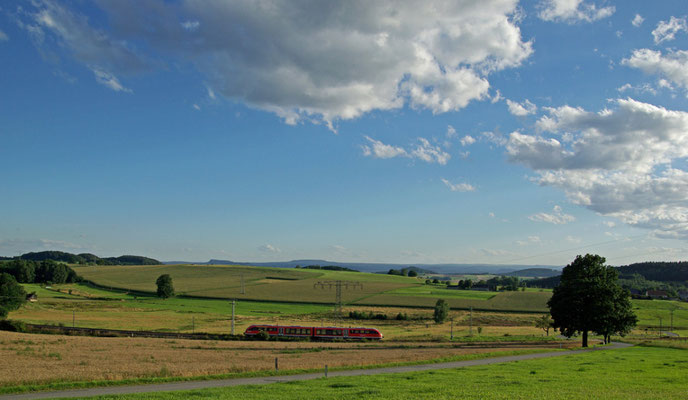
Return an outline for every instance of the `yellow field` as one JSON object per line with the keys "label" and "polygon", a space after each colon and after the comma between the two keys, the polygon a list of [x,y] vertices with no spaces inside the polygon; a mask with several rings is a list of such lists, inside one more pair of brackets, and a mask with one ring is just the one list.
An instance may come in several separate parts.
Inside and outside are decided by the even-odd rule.
{"label": "yellow field", "polygon": [[[188,377],[274,370],[274,358],[278,358],[280,370],[307,369],[319,369],[324,367],[361,366],[376,364],[428,360],[444,357],[508,350],[535,348],[559,347],[557,343],[541,344],[525,344],[518,347],[502,347],[474,348],[469,345],[453,346],[449,344],[419,343],[408,343],[402,348],[392,343],[326,343],[294,342],[228,342],[126,338],[101,338],[48,335],[34,335],[0,331],[0,359],[12,361],[0,363],[0,386],[14,386],[24,384],[44,384],[54,382],[89,381],[94,380],[116,380],[151,377]],[[564,346],[574,346],[572,342]]]}

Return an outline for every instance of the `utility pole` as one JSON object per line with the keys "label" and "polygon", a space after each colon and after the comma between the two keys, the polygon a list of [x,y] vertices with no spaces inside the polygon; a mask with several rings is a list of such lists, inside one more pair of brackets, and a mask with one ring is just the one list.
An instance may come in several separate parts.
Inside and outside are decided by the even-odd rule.
{"label": "utility pole", "polygon": [[451,340],[453,340],[453,316],[450,320],[451,322],[450,339]]}
{"label": "utility pole", "polygon": [[334,311],[337,315],[340,315],[342,310],[342,286],[346,289],[352,288],[353,289],[360,288],[362,291],[362,284],[359,282],[353,282],[337,280],[335,281],[321,281],[314,283],[314,289],[317,288],[325,289],[326,286],[329,289],[335,288],[336,296],[335,298]]}
{"label": "utility pole", "polygon": [[469,320],[470,325],[469,336],[472,336],[472,307],[471,305],[470,310]]}
{"label": "utility pole", "polygon": [[235,308],[236,300],[232,300],[232,308],[231,327],[231,335],[234,335],[235,333]]}

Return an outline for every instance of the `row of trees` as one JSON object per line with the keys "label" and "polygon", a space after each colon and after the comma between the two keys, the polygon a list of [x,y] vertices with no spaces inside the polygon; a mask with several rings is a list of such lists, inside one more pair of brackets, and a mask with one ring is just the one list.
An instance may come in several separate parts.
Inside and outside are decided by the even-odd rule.
{"label": "row of trees", "polygon": [[11,275],[20,283],[53,283],[57,284],[70,283],[81,281],[81,279],[73,269],[64,264],[49,260],[39,262],[27,260],[17,259],[1,264],[0,271]]}
{"label": "row of trees", "polygon": [[418,272],[412,267],[410,268],[403,268],[399,270],[395,269],[390,269],[387,274],[392,275],[405,276],[412,277],[416,277],[418,276]]}

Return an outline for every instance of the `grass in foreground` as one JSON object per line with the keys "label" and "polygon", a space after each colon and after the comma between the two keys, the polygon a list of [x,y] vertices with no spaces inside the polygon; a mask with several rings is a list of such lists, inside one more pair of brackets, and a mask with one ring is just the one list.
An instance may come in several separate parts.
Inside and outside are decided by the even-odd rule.
{"label": "grass in foreground", "polygon": [[362,377],[346,377],[256,386],[246,386],[188,391],[119,396],[104,396],[97,399],[247,399],[303,399],[397,399],[402,398],[425,399],[657,399],[685,399],[688,386],[688,362],[685,350],[650,347],[635,347],[626,349],[590,352],[584,354],[483,366],[403,374],[390,374]]}

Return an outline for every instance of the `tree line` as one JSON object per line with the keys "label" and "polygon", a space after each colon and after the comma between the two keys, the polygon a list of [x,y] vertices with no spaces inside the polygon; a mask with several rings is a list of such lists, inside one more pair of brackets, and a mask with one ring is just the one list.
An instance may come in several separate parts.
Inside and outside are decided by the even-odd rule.
{"label": "tree line", "polygon": [[0,267],[0,273],[6,273],[14,277],[17,282],[22,283],[51,283],[56,284],[80,282],[82,279],[74,270],[65,264],[56,262],[52,260],[46,260],[38,262],[34,261],[18,259],[3,263]]}
{"label": "tree line", "polygon": [[117,257],[108,257],[102,258],[90,253],[75,254],[59,251],[43,251],[41,252],[31,252],[23,254],[19,256],[10,258],[4,257],[1,259],[10,260],[23,260],[40,262],[49,260],[71,264],[90,265],[158,265],[162,264],[160,261],[147,257],[131,255],[125,255]]}

